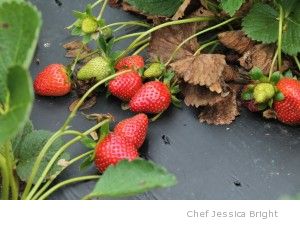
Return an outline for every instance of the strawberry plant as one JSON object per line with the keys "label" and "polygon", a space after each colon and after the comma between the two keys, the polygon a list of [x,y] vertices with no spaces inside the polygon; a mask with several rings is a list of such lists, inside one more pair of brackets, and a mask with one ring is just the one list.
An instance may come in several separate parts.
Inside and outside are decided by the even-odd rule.
{"label": "strawberry plant", "polygon": [[[86,99],[101,85],[116,77],[130,72],[130,70],[123,70],[117,73],[106,72],[99,76],[94,75],[94,68],[100,69],[109,66],[103,58],[97,57],[81,69],[85,76],[92,74],[98,82],[86,91],[78,102],[60,129],[53,133],[45,130],[35,130],[29,118],[33,100],[33,85],[28,71],[38,39],[41,26],[41,16],[39,12],[32,4],[19,0],[9,0],[0,2],[0,38],[2,42],[0,46],[1,50],[0,56],[3,61],[0,70],[0,155],[1,199],[24,199],[28,200],[37,199],[42,200],[47,198],[56,191],[66,185],[89,180],[99,180],[91,193],[86,195],[83,199],[130,196],[155,188],[173,186],[176,182],[175,177],[163,168],[150,161],[139,158],[138,148],[143,142],[147,133],[147,120],[142,122],[142,127],[132,131],[131,137],[122,133],[123,128],[129,127],[126,121],[120,123],[117,134],[109,133],[108,125],[112,120],[112,116],[104,115],[99,118],[97,124],[85,131],[72,130],[70,125],[78,110]],[[54,64],[49,66],[37,76],[34,85],[36,93],[45,96],[61,96],[70,92],[70,76],[72,71],[59,64]],[[99,160],[104,163],[105,167],[99,167],[102,175],[90,175],[71,178],[56,184],[52,183],[66,168],[71,166],[76,162],[83,160],[82,165],[90,165],[94,163],[98,167],[98,146],[109,146],[104,152],[105,156]],[[80,142],[92,149],[72,159],[67,152],[70,146]],[[86,24],[82,30],[86,33],[95,33],[94,21],[82,22]],[[101,134],[98,145],[88,137],[91,133],[101,131]],[[64,136],[74,136],[66,142]],[[112,136],[116,138],[110,142],[106,140]],[[118,154],[118,159],[113,156],[114,152]],[[20,21],[27,22],[20,25]],[[20,33],[26,30],[26,34]]]}

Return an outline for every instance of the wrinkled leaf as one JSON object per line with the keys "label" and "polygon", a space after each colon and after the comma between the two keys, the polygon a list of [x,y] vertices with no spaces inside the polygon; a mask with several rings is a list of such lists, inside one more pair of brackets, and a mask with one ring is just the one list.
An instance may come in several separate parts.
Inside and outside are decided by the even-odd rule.
{"label": "wrinkled leaf", "polygon": [[110,198],[119,197],[132,196],[141,193],[143,193],[151,189],[168,187],[176,184],[176,179],[173,175],[166,171],[166,169],[161,167],[150,161],[140,159],[129,162],[127,161],[121,161],[118,165],[109,167],[100,178],[90,196],[102,198],[107,197],[112,197]]}
{"label": "wrinkled leaf", "polygon": [[231,93],[222,101],[213,105],[214,106],[207,106],[203,108],[199,116],[200,123],[201,122],[205,122],[209,124],[220,125],[222,125],[231,124],[239,114],[239,111],[237,103],[237,93],[236,93],[239,88],[239,86],[234,86]]}
{"label": "wrinkled leaf", "polygon": [[193,56],[185,58],[186,59],[179,60],[171,64],[171,68],[186,82],[193,85],[207,86],[210,90],[218,93],[222,93],[223,74],[222,74],[226,65],[225,56],[218,54],[200,54],[202,55]]}
{"label": "wrinkled leaf", "polygon": [[227,31],[218,34],[219,41],[225,46],[230,49],[232,49],[239,53],[240,54],[242,54],[246,52],[251,49],[254,45],[254,42],[249,38],[245,35],[243,31]]}
{"label": "wrinkled leaf", "polygon": [[[31,173],[32,169],[37,157],[44,146],[52,134],[51,132],[42,130],[36,130],[26,136],[21,146],[20,152],[18,157],[17,172],[18,175],[22,181],[27,181]],[[41,163],[41,166],[39,167],[37,175],[34,179],[34,184],[36,182],[47,165],[53,156],[60,148],[65,143],[61,139],[57,139],[52,145],[47,152]],[[69,154],[65,153],[59,158],[48,173],[47,178],[54,176],[63,169],[65,164],[60,164],[64,160],[66,161],[70,159]]]}

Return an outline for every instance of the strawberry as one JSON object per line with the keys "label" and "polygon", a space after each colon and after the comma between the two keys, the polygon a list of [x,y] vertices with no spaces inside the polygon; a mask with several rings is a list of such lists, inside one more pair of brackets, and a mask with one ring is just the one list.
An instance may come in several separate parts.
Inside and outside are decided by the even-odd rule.
{"label": "strawberry", "polygon": [[169,89],[166,85],[161,82],[157,81],[150,81],[143,85],[140,89],[134,96],[131,100],[129,104],[130,109],[134,112],[155,113],[160,113],[164,111],[170,106],[171,100],[171,94]]}
{"label": "strawberry", "polygon": [[115,165],[119,162],[126,159],[129,160],[133,160],[139,157],[139,154],[136,149],[135,146],[124,137],[111,133],[101,141],[98,143],[95,149],[95,162],[94,160],[96,167],[100,170],[98,171],[103,172],[111,165]]}
{"label": "strawberry", "polygon": [[133,71],[132,71],[117,76],[117,77],[109,82],[108,87],[109,92],[113,95],[119,98],[124,101],[129,101],[142,86],[142,81],[141,77],[137,72]]}
{"label": "strawberry", "polygon": [[63,96],[67,94],[71,91],[71,82],[66,70],[66,69],[63,65],[59,64],[52,64],[48,66],[43,70],[43,71],[39,73],[35,79],[34,83],[34,87],[36,94],[43,96]]}
{"label": "strawberry", "polygon": [[96,78],[97,82],[98,81],[102,80],[107,77],[112,73],[112,69],[108,60],[103,57],[96,57],[92,59],[78,71],[77,78],[80,80],[89,80],[92,78]]}
{"label": "strawberry", "polygon": [[162,72],[166,69],[165,68],[164,64],[160,63],[152,63],[144,72],[144,77],[149,78],[155,78],[159,77],[164,73]]}
{"label": "strawberry", "polygon": [[274,109],[276,113],[278,120],[286,124],[293,125],[299,125],[300,123],[300,81],[290,78],[283,78],[276,85],[279,91],[283,94],[284,98],[283,100],[274,102]]}
{"label": "strawberry", "polygon": [[136,55],[131,56],[125,57],[119,60],[115,66],[116,69],[118,70],[129,69],[131,68],[137,70],[144,67],[145,63],[144,62],[144,58],[142,56]]}
{"label": "strawberry", "polygon": [[92,17],[87,17],[82,20],[81,28],[83,32],[87,34],[94,33],[97,31],[98,27],[98,23],[96,19]]}
{"label": "strawberry", "polygon": [[116,134],[122,136],[126,138],[128,142],[130,142],[135,145],[136,148],[140,148],[144,142],[145,139],[147,134],[148,127],[148,123],[149,123],[147,115],[143,114],[138,114],[133,117],[126,119],[122,121],[115,127],[114,132]]}

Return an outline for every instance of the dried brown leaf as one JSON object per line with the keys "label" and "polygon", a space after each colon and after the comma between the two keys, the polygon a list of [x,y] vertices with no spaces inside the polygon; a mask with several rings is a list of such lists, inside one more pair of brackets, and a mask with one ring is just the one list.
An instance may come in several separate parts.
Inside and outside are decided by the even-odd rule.
{"label": "dried brown leaf", "polygon": [[[163,61],[163,62],[167,62],[170,57],[179,44],[187,38],[196,33],[196,27],[194,23],[189,24],[172,26],[163,28],[157,31],[152,34],[148,50],[149,54],[152,59],[159,59]],[[190,56],[197,50],[198,46],[197,38],[193,38],[188,42],[181,47],[176,54],[173,60],[178,60]]]}
{"label": "dried brown leaf", "polygon": [[173,20],[177,20],[183,17],[185,13],[186,8],[188,7],[191,2],[191,0],[184,0],[184,1],[175,14],[172,18]]}
{"label": "dried brown leaf", "polygon": [[192,56],[175,62],[171,64],[171,68],[177,73],[179,77],[183,78],[185,82],[194,85],[206,86],[213,92],[221,93],[224,82],[223,76],[223,72],[226,65],[225,56],[218,54],[202,54],[200,55]]}
{"label": "dried brown leaf", "polygon": [[218,34],[219,41],[226,47],[234,50],[240,54],[242,54],[253,48],[254,44],[254,42],[243,33],[245,32],[238,30],[240,31],[229,31],[223,32]]}
{"label": "dried brown leaf", "polygon": [[[209,10],[206,9],[202,7],[198,9],[189,16],[192,17],[214,17],[215,15],[214,13]],[[201,22],[195,23],[196,27],[196,31],[199,31],[203,29],[209,25],[209,22],[207,21],[203,21],[205,22]]]}
{"label": "dried brown leaf", "polygon": [[276,112],[272,109],[267,109],[269,110],[265,110],[263,113],[263,117],[267,119],[277,119],[277,117]]}
{"label": "dried brown leaf", "polygon": [[[81,105],[79,109],[82,110],[86,110],[91,108],[96,104],[97,100],[96,96],[94,96],[92,97],[87,100]],[[78,104],[80,100],[80,98],[77,99],[71,103],[70,107],[69,105],[69,110],[70,112],[74,111],[75,108]]]}
{"label": "dried brown leaf", "polygon": [[[244,54],[239,60],[240,61],[240,65],[246,69],[246,70],[250,70],[254,67],[258,67],[262,70],[264,74],[268,74],[270,70],[272,62],[273,57],[275,52],[275,46],[271,45],[262,44],[258,44],[253,47],[253,48],[246,52]],[[276,71],[276,62],[273,71]]]}
{"label": "dried brown leaf", "polygon": [[212,106],[208,106],[204,107],[199,116],[200,123],[201,122],[205,122],[209,124],[220,125],[222,125],[231,124],[239,114],[237,99],[237,95],[235,91],[233,90],[228,96],[221,101],[217,103]]}
{"label": "dried brown leaf", "polygon": [[235,17],[239,17],[241,18],[247,15],[251,9],[253,5],[254,1],[253,3],[253,0],[247,0],[236,13],[235,16]]}
{"label": "dried brown leaf", "polygon": [[223,100],[223,99],[222,95],[215,92],[211,92],[207,87],[203,86],[197,86],[188,84],[184,87],[183,91],[184,97],[184,101],[187,106],[193,106],[198,108],[198,107],[202,106],[213,105]]}
{"label": "dried brown leaf", "polygon": [[239,78],[240,74],[238,70],[235,68],[229,65],[225,65],[222,75],[223,75],[223,78],[225,82],[234,81]]}
{"label": "dried brown leaf", "polygon": [[81,41],[77,40],[76,40],[69,42],[63,45],[63,49],[64,47],[66,50],[66,54],[64,55],[68,58],[74,58],[78,56],[80,53],[80,58],[85,56],[89,54],[92,50],[86,45],[84,45]]}

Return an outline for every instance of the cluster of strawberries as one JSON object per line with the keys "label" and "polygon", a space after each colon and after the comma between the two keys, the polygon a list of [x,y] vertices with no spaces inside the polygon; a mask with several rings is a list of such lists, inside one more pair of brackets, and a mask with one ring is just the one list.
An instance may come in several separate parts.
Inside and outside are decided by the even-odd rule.
{"label": "cluster of strawberries", "polygon": [[[109,166],[116,164],[120,161],[125,159],[129,160],[133,160],[139,157],[138,150],[143,143],[147,134],[149,120],[145,113],[154,114],[159,114],[166,110],[171,105],[171,92],[168,86],[162,82],[154,79],[144,83],[141,72],[148,78],[162,74],[161,64],[155,63],[144,71],[145,65],[143,57],[136,55],[121,58],[114,67],[118,75],[112,80],[108,82],[108,91],[113,95],[125,102],[129,102],[129,107],[131,111],[139,114],[131,118],[126,119],[122,121],[115,127],[114,132],[108,134],[104,139],[100,140],[95,149],[95,156],[94,163],[101,173]],[[68,94],[71,90],[71,81],[66,69],[62,64],[52,64],[39,73],[34,82],[34,87],[36,94],[44,96],[62,96]],[[92,76],[96,76],[96,79],[103,80],[104,76],[111,74],[106,67],[105,61],[97,58],[92,60],[79,70],[77,75],[81,79],[88,79]]]}
{"label": "cluster of strawberries", "polygon": [[145,66],[143,57],[136,55],[132,56],[126,57],[117,62],[115,68],[119,71],[126,69],[131,69],[131,71],[120,75],[116,77],[116,78],[109,82],[108,89],[111,94],[126,102],[129,101],[129,107],[131,111],[136,112],[150,113],[154,114],[163,112],[170,106],[171,102],[171,93],[168,87],[163,83],[159,81],[150,81],[144,84],[138,70]]}

